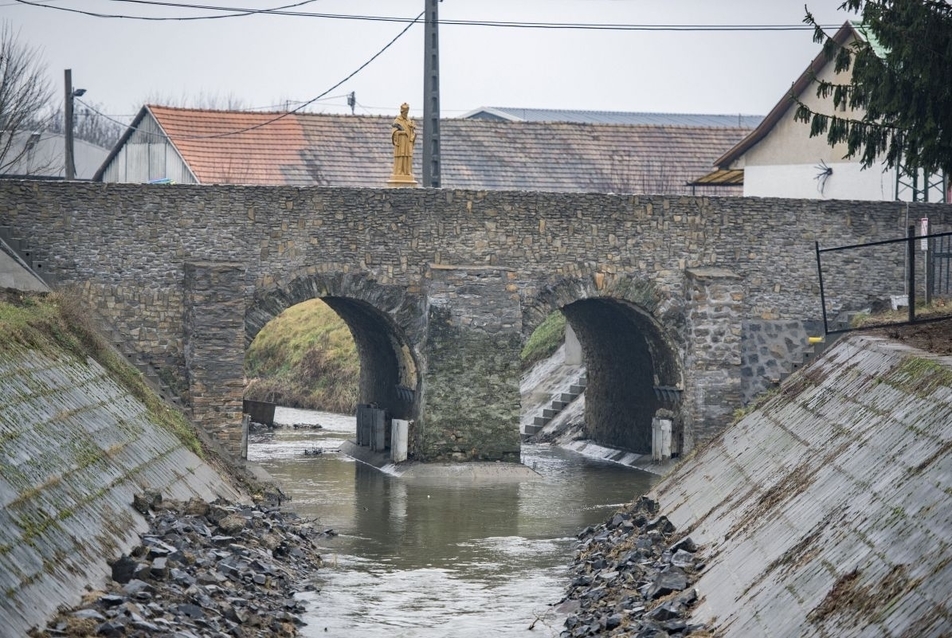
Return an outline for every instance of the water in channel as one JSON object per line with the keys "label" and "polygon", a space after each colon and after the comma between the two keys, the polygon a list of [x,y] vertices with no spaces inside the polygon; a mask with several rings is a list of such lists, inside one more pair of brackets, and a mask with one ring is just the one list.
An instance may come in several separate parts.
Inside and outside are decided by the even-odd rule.
{"label": "water in channel", "polygon": [[[646,492],[657,478],[649,474],[542,445],[523,445],[522,461],[542,475],[538,481],[496,484],[395,478],[335,452],[344,440],[354,438],[355,418],[331,413],[278,408],[274,420],[284,428],[250,435],[248,457],[268,470],[291,498],[290,508],[340,534],[322,541],[325,566],[315,577],[316,592],[302,594],[309,607],[301,633],[307,637],[419,637],[554,636],[561,631],[564,618],[550,607],[564,596],[578,531],[603,521],[619,506]],[[320,424],[323,429],[293,428],[293,424]]]}

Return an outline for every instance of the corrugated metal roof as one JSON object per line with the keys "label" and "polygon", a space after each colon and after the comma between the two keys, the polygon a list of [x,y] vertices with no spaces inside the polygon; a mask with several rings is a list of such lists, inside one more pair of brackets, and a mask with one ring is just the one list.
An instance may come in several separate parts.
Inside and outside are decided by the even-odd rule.
{"label": "corrugated metal roof", "polygon": [[[4,133],[3,145],[9,144],[3,161],[4,165],[0,171],[0,175],[7,177],[32,177],[57,178],[61,179],[65,177],[65,135],[60,133],[20,131],[14,134],[12,140],[7,140]],[[97,168],[109,154],[108,150],[83,140],[75,139],[73,147],[75,175],[76,179],[87,180],[92,178]]]}
{"label": "corrugated metal roof", "polygon": [[636,125],[669,126],[748,128],[754,128],[763,120],[763,116],[734,114],[697,114],[571,110],[506,107],[482,107],[464,115],[462,118],[519,121],[589,123]]}
{"label": "corrugated metal roof", "polygon": [[[470,119],[448,119],[441,121],[442,183],[445,188],[523,190],[691,194],[688,183],[710,172],[713,160],[750,132],[748,128],[725,128],[493,121]],[[271,114],[148,107],[201,183],[279,184],[309,186],[385,187],[393,163],[390,136],[391,117],[308,114],[290,114],[270,123],[281,114]],[[421,176],[420,142],[414,157],[414,174]],[[709,192],[727,195],[721,188]],[[224,135],[255,126],[238,134]]]}

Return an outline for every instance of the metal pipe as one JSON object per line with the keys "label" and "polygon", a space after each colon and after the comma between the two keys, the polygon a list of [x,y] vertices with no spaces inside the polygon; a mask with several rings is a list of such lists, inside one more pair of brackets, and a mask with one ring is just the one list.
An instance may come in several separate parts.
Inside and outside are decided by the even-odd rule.
{"label": "metal pipe", "polygon": [[821,260],[820,256],[821,252],[818,241],[815,241],[817,267],[818,269],[818,276],[820,291],[821,303],[824,328],[824,333],[829,334],[829,330],[826,307]]}

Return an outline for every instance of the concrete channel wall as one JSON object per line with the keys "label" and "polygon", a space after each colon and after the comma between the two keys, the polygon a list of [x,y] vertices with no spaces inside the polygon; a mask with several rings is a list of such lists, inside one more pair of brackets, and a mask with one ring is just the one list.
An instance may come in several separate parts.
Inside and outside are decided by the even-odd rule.
{"label": "concrete channel wall", "polygon": [[773,398],[729,429],[664,479],[652,494],[673,524],[701,545],[707,563],[696,585],[700,601],[693,619],[714,626],[717,636],[948,636],[952,628],[952,545],[952,357],[937,357],[890,341],[854,336],[837,344],[823,357],[789,378]]}
{"label": "concrete channel wall", "polygon": [[110,378],[106,370],[93,360],[81,361],[67,353],[44,353],[0,342],[0,568],[0,586],[4,598],[0,608],[0,636],[23,636],[32,626],[41,626],[59,605],[76,605],[87,584],[97,588],[110,573],[106,560],[115,559],[138,542],[138,534],[148,529],[144,518],[130,507],[135,493],[149,487],[170,498],[239,499],[239,495],[212,468],[183,446],[174,436],[151,421],[144,405]]}

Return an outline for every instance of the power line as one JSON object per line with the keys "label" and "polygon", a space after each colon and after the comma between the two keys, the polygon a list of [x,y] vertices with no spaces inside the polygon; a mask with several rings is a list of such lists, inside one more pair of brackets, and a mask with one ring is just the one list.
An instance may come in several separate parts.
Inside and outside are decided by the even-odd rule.
{"label": "power line", "polygon": [[[225,138],[262,128],[296,113],[323,98],[356,75],[386,51],[414,25],[422,18],[425,12],[422,12],[382,48],[356,69],[341,80],[320,94],[296,107],[262,123],[236,130],[207,136],[184,136],[180,139],[195,140]],[[112,121],[117,121],[101,113],[84,102],[80,102],[85,106],[100,115]],[[145,132],[159,137],[165,137],[160,134]]]}
{"label": "power line", "polygon": [[[283,106],[286,107],[290,104],[302,104],[305,102],[298,100],[286,100],[280,103],[271,105],[247,107],[234,110],[250,112],[251,111],[259,111],[276,110]],[[339,95],[329,96],[314,100],[311,100],[310,103],[319,102],[328,102],[335,99],[346,98],[349,94],[337,94]]]}
{"label": "power line", "polygon": [[[230,12],[223,16],[174,16],[166,17],[100,13],[67,7],[50,5],[30,0],[15,0],[20,4],[102,18],[157,21],[196,20],[255,15],[265,15],[359,21],[407,23],[414,24],[418,18],[353,14],[339,14],[293,11],[288,9],[315,1],[307,0],[294,4],[270,9],[260,9],[236,7],[226,7],[189,3],[181,3],[158,0],[110,0],[121,3],[168,8]],[[543,22],[442,19],[438,22],[442,26],[477,26],[481,27],[563,30],[618,31],[697,32],[733,32],[814,31],[813,25],[796,24],[629,24],[566,22]],[[836,28],[837,25],[820,25],[824,28]]]}
{"label": "power line", "polygon": [[16,3],[84,15],[91,17],[153,21],[189,21],[219,19],[238,17],[243,17],[251,15],[278,12],[312,3],[318,0],[302,0],[298,2],[271,9],[232,9],[216,7],[159,2],[149,2],[138,0],[113,0],[157,6],[166,6],[178,8],[205,9],[228,11],[233,12],[223,15],[192,16],[172,17],[146,16],[136,16],[116,14],[108,14],[83,10],[60,6],[54,6],[38,2],[33,2],[29,0],[16,0]]}

